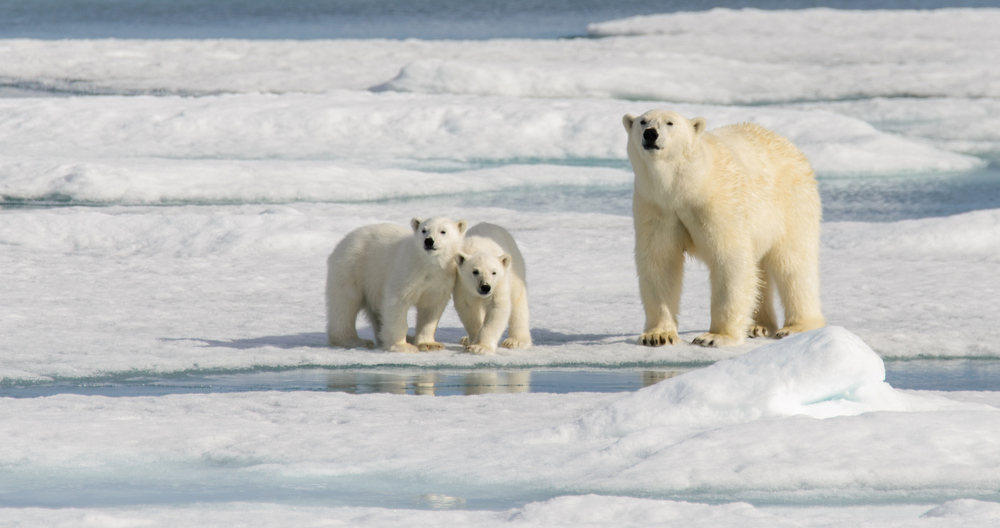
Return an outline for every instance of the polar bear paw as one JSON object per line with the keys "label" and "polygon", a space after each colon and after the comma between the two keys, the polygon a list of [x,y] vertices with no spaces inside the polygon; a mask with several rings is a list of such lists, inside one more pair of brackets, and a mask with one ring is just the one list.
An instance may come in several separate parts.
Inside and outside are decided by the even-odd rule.
{"label": "polar bear paw", "polygon": [[639,341],[642,345],[655,347],[667,344],[673,345],[681,341],[676,331],[652,331],[640,334]]}
{"label": "polar bear paw", "polygon": [[469,336],[464,336],[460,339],[459,343],[464,346],[466,346],[470,343],[470,339]]}
{"label": "polar bear paw", "polygon": [[390,352],[409,353],[417,353],[420,351],[418,347],[408,343],[403,342],[395,344],[385,349]]}
{"label": "polar bear paw", "polygon": [[511,349],[525,349],[530,348],[531,344],[530,341],[526,341],[518,339],[512,338],[506,338],[500,345],[501,347]]}
{"label": "polar bear paw", "polygon": [[370,349],[375,348],[375,343],[370,340],[358,338],[352,339],[344,339],[328,338],[328,345],[332,347],[341,347],[349,349],[365,348]]}
{"label": "polar bear paw", "polygon": [[465,351],[469,353],[480,355],[491,355],[496,354],[494,350],[485,346],[473,344],[465,346]]}
{"label": "polar bear paw", "polygon": [[775,333],[775,337],[780,339],[788,336],[792,334],[801,333],[825,326],[821,323],[805,323],[803,324],[794,324],[783,327]]}
{"label": "polar bear paw", "polygon": [[708,332],[706,332],[693,340],[693,344],[708,347],[725,347],[743,344],[744,339],[740,337],[736,337]]}
{"label": "polar bear paw", "polygon": [[767,337],[771,335],[771,331],[766,326],[758,325],[750,325],[747,332],[747,337],[752,338],[763,337]]}
{"label": "polar bear paw", "polygon": [[417,345],[418,351],[433,351],[442,350],[446,347],[442,343],[436,342],[425,342]]}

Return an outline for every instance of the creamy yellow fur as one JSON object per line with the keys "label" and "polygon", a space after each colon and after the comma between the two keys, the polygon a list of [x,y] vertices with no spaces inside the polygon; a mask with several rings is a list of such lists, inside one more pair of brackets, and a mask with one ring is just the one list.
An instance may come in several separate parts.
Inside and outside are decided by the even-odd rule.
{"label": "creamy yellow fur", "polygon": [[466,351],[477,354],[494,354],[504,329],[508,329],[508,337],[499,345],[505,348],[529,348],[531,344],[525,265],[523,258],[512,236],[503,227],[481,222],[467,231],[462,250],[456,257],[458,272],[453,295],[455,308],[468,334],[462,341]]}
{"label": "creamy yellow fur", "polygon": [[[651,347],[679,341],[677,325],[685,252],[705,262],[711,274],[711,325],[708,331],[693,342],[707,346],[728,346],[742,343],[747,336],[786,335],[825,326],[820,306],[818,264],[821,206],[814,174],[805,156],[788,140],[760,126],[745,123],[723,127],[707,132],[704,118],[687,119],[674,111],[652,110],[638,117],[623,116],[623,123],[628,134],[628,154],[635,173],[633,212],[636,237],[635,256],[646,323],[640,342]],[[779,330],[772,302],[775,288],[784,306],[785,323]]]}
{"label": "creamy yellow fur", "polygon": [[[441,218],[421,219],[413,218],[410,229],[395,224],[376,224],[361,227],[349,233],[338,244],[329,257],[326,290],[328,325],[328,342],[330,346],[353,348],[378,346],[390,352],[413,352],[444,349],[444,345],[435,341],[434,337],[440,317],[447,306],[456,279],[457,267],[453,258],[460,249],[468,223],[464,220],[456,222]],[[362,310],[371,324],[375,335],[375,342],[359,338],[356,329],[357,316]],[[407,311],[413,307],[417,310],[416,331],[412,339],[407,337]]]}

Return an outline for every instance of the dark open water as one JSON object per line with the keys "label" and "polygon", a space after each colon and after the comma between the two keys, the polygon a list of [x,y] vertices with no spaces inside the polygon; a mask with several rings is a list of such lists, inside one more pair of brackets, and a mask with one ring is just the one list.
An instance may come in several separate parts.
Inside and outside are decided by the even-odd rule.
{"label": "dark open water", "polygon": [[262,39],[375,38],[475,39],[511,37],[516,38],[550,38],[582,36],[588,23],[645,14],[706,10],[714,7],[780,9],[797,9],[822,6],[843,9],[926,9],[946,7],[1000,7],[1000,0],[719,0],[705,2],[696,0],[647,0],[641,1],[601,0],[0,0],[0,38],[239,38]]}

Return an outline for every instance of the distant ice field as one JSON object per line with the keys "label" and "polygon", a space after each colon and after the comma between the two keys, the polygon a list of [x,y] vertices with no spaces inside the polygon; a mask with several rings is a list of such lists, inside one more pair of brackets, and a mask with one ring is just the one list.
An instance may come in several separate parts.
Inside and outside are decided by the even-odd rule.
{"label": "distant ice field", "polygon": [[430,0],[417,3],[400,0],[180,0],[147,0],[131,3],[125,8],[115,0],[37,0],[29,2],[11,1],[0,5],[0,36],[7,38],[142,38],[146,39],[185,38],[198,39],[217,38],[285,39],[357,38],[485,39],[492,38],[551,38],[586,35],[588,23],[637,15],[706,9],[712,7],[756,7],[768,9],[802,9],[821,5],[843,9],[927,9],[945,7],[998,7],[996,0],[804,0],[718,0],[710,4],[693,0],[649,0],[639,3],[624,3],[611,0],[515,0],[500,3],[482,0]]}

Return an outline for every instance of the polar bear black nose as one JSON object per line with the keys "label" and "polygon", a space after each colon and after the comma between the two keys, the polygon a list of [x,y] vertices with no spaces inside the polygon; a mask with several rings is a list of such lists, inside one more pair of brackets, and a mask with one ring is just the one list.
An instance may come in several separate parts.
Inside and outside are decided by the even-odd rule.
{"label": "polar bear black nose", "polygon": [[488,294],[491,290],[491,286],[487,284],[486,284],[479,286],[480,293],[484,295]]}
{"label": "polar bear black nose", "polygon": [[429,237],[424,240],[424,245],[425,249],[433,249],[434,247],[434,239],[430,237]]}
{"label": "polar bear black nose", "polygon": [[648,142],[655,142],[658,137],[658,132],[653,128],[647,128],[643,133],[643,139]]}

